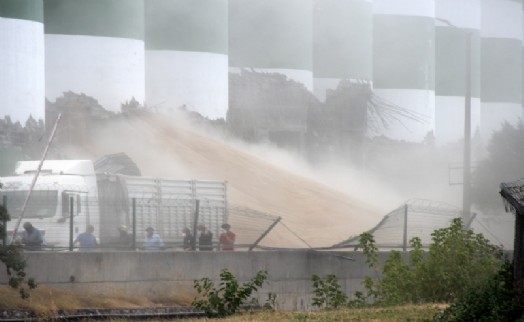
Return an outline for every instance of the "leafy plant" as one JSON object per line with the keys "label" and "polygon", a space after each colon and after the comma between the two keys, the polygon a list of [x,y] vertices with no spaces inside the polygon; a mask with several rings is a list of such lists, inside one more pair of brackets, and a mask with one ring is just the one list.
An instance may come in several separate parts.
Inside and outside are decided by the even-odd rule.
{"label": "leafy plant", "polygon": [[220,275],[220,283],[218,289],[208,277],[194,281],[194,287],[201,296],[201,299],[195,299],[192,304],[195,307],[204,311],[209,316],[214,316],[223,317],[236,313],[250,296],[261,287],[267,278],[267,271],[260,271],[249,281],[240,286],[234,275],[226,269],[222,269]]}
{"label": "leafy plant", "polygon": [[[33,278],[28,278],[26,281],[26,274],[25,270],[26,266],[26,262],[22,255],[22,248],[18,245],[3,245],[3,242],[0,246],[0,261],[3,262],[6,268],[6,272],[8,277],[8,284],[13,288],[18,290],[22,298],[25,299],[29,297],[29,293],[28,290],[36,288],[37,284]],[[0,205],[0,240],[4,240],[7,238],[6,233],[6,222],[11,220],[6,208],[2,205]],[[2,187],[0,182],[0,188]]]}
{"label": "leafy plant", "polygon": [[318,275],[314,274],[312,277],[314,292],[315,296],[313,299],[313,305],[320,308],[331,309],[335,309],[340,307],[346,305],[348,298],[346,294],[342,291],[337,279],[336,275],[332,274],[327,275],[325,280],[321,279]]}
{"label": "leafy plant", "polygon": [[275,311],[276,307],[276,299],[277,295],[275,293],[269,292],[265,303],[263,307],[265,310],[274,311]]}
{"label": "leafy plant", "polygon": [[516,321],[523,318],[524,308],[518,304],[516,292],[513,286],[513,265],[507,260],[497,274],[479,287],[473,287],[468,289],[468,291],[458,296],[457,300],[450,306],[443,311],[437,314],[434,318],[433,322],[467,322],[471,321],[490,322],[509,322]]}
{"label": "leafy plant", "polygon": [[452,302],[458,294],[462,294],[468,289],[481,285],[495,274],[499,268],[502,261],[502,252],[500,248],[492,245],[480,234],[475,234],[472,230],[464,228],[460,218],[455,218],[449,227],[435,230],[432,234],[432,243],[427,254],[422,249],[420,238],[413,238],[410,242],[412,249],[410,253],[410,260],[406,263],[402,253],[398,251],[391,251],[382,268],[378,260],[377,249],[374,244],[374,239],[367,233],[361,235],[360,242],[366,256],[368,266],[376,271],[382,271],[382,277],[365,277],[363,285],[367,292],[367,300],[375,303],[390,304],[433,302]]}
{"label": "leafy plant", "polygon": [[356,294],[357,299],[363,302],[372,302],[380,296],[379,283],[379,276],[381,269],[378,256],[378,249],[375,245],[375,241],[373,235],[367,232],[365,232],[360,235],[360,245],[363,250],[363,253],[366,257],[366,264],[375,271],[375,277],[365,276],[362,282],[362,284],[366,290],[366,294],[360,292]]}
{"label": "leafy plant", "polygon": [[421,296],[429,301],[442,302],[451,302],[460,294],[472,287],[480,286],[497,273],[503,261],[503,253],[501,248],[493,245],[481,234],[476,234],[470,229],[464,227],[461,219],[455,218],[449,227],[436,230],[432,235],[433,242],[429,249],[429,255],[421,264],[421,269],[417,272],[422,284],[420,290]]}

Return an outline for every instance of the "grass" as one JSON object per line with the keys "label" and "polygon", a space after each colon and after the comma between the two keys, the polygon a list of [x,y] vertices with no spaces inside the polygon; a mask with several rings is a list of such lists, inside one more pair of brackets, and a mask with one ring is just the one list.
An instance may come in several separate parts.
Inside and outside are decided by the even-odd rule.
{"label": "grass", "polygon": [[[21,299],[16,291],[6,286],[0,286],[0,308],[13,308],[30,309],[41,317],[51,317],[59,310],[74,311],[79,308],[124,308],[162,306],[189,306],[193,297],[189,295],[185,296],[175,295],[152,300],[118,291],[104,297],[99,294],[51,288],[40,284],[36,289],[32,290],[30,298],[26,300]],[[352,321],[379,322],[410,322],[423,321],[434,316],[444,306],[432,305],[406,305],[402,306],[369,308],[338,309],[340,310],[305,312],[273,312],[267,311],[239,314],[223,319],[185,319],[186,322],[219,321],[243,322],[252,321],[282,322],[286,321],[305,322]],[[126,319],[116,319],[111,321],[126,321]]]}
{"label": "grass", "polygon": [[0,308],[28,309],[34,312],[37,316],[44,317],[54,316],[58,310],[64,310],[73,312],[77,309],[82,308],[126,308],[149,307],[166,305],[173,306],[183,306],[190,305],[192,297],[188,295],[186,296],[176,295],[155,299],[149,299],[120,291],[115,289],[111,294],[106,294],[102,297],[100,294],[87,292],[81,290],[77,291],[65,290],[49,287],[44,285],[40,285],[35,289],[30,291],[30,297],[27,299],[21,299],[19,294],[16,290],[4,285],[0,285]]}
{"label": "grass", "polygon": [[405,306],[386,307],[376,308],[342,309],[326,311],[304,312],[269,312],[247,313],[237,315],[223,319],[195,319],[183,320],[187,322],[217,321],[240,322],[246,322],[250,321],[257,322],[283,322],[287,321],[304,322],[310,322],[353,321],[372,322],[412,322],[423,321],[431,318],[444,307],[436,305],[403,305]]}

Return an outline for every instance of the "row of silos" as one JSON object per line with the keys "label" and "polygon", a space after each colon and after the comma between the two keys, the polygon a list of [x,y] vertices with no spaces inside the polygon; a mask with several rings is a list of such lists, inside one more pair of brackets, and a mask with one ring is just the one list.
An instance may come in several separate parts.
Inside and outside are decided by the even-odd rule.
{"label": "row of silos", "polygon": [[[302,84],[323,100],[327,90],[334,89],[342,79],[369,83],[380,98],[405,111],[408,116],[399,122],[391,122],[384,133],[392,138],[420,141],[432,131],[440,142],[459,140],[463,135],[466,59],[472,64],[472,130],[480,129],[488,135],[504,120],[513,120],[522,115],[522,0],[200,0],[0,0],[0,60],[5,71],[0,78],[0,95],[6,102],[1,114],[23,122],[30,114],[37,118],[43,117],[44,77],[46,98],[52,100],[69,90],[93,96],[106,108],[117,111],[122,103],[133,98],[152,107],[186,107],[213,119],[225,117],[228,106],[228,73],[247,68],[262,72],[278,72]],[[471,37],[472,55],[467,59],[466,44]]]}
{"label": "row of silos", "polygon": [[44,39],[43,6],[42,1],[28,0],[1,0],[0,5],[0,105],[1,117],[8,115],[14,122],[18,121],[25,122],[30,114],[37,119],[43,119],[44,115]]}
{"label": "row of silos", "polygon": [[[350,79],[367,79],[362,75],[370,74],[375,94],[406,116],[398,120],[391,120],[383,133],[391,138],[412,141],[421,141],[429,134],[434,134],[440,143],[452,142],[464,138],[464,127],[466,84],[466,64],[472,65],[469,76],[471,84],[471,126],[473,135],[480,129],[481,138],[486,139],[506,121],[513,123],[522,117],[522,95],[523,91],[522,54],[523,17],[521,0],[374,0],[370,3],[363,0],[336,1],[332,0],[317,0],[314,51],[315,94],[322,99],[326,88],[334,87],[339,77]],[[371,29],[371,36],[363,40],[352,36],[349,30],[355,30],[357,36],[367,35]],[[342,75],[350,63],[356,63],[359,68]],[[353,6],[351,13],[358,12],[358,16],[350,18],[348,6]],[[339,68],[326,73],[331,65]],[[470,49],[469,55],[467,49],[469,43]],[[367,5],[372,8],[370,13]]]}
{"label": "row of silos", "polygon": [[13,121],[25,122],[30,115],[38,119],[44,118],[44,97],[52,101],[67,91],[84,93],[97,99],[102,106],[111,111],[119,111],[121,104],[133,98],[154,107],[176,107],[185,106],[198,111],[211,118],[224,117],[227,110],[227,83],[228,67],[227,44],[227,0],[205,0],[199,1],[181,0],[0,0],[0,61],[3,71],[0,77],[0,96],[3,102],[0,118],[9,115]]}

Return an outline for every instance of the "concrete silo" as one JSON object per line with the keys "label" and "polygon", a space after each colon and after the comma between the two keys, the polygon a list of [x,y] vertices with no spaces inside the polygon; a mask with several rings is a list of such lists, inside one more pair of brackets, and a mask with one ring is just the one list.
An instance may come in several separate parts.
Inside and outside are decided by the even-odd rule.
{"label": "concrete silo", "polygon": [[372,4],[370,0],[314,0],[313,23],[313,58],[314,94],[321,100],[325,100],[327,90],[336,89],[341,80],[347,80],[370,83],[372,76]]}
{"label": "concrete silo", "polygon": [[[435,26],[434,20],[435,14],[434,0],[374,0],[373,5],[374,22],[373,27],[373,82],[375,94],[387,102],[400,108],[400,113],[394,113],[388,127],[382,133],[390,138],[418,142],[422,141],[428,133],[434,130],[434,118],[435,96],[434,88]],[[400,122],[393,121],[397,116]]]}
{"label": "concrete silo", "polygon": [[[436,46],[435,79],[435,136],[439,144],[444,144],[464,139],[464,126],[466,86],[466,64],[471,63],[471,113],[471,131],[473,135],[480,126],[480,44],[481,0],[436,0],[435,39]],[[467,45],[471,46],[470,55],[467,51]]]}
{"label": "concrete silo", "polygon": [[521,0],[482,0],[481,33],[481,115],[480,120],[482,137],[484,141],[489,140],[493,132],[500,129],[502,122],[507,121],[514,124],[517,120],[523,116],[522,111],[522,7]]}
{"label": "concrete silo", "polygon": [[312,0],[229,0],[229,66],[231,72],[237,72],[242,68],[254,70],[258,72],[280,73],[297,82],[303,84],[308,90],[313,91],[312,60],[312,17],[313,13]]}
{"label": "concrete silo", "polygon": [[9,116],[13,122],[20,121],[23,126],[31,114],[34,119],[43,119],[45,106],[44,93],[44,48],[43,5],[42,0],[1,0],[0,5],[0,64],[1,68],[0,77],[0,99],[2,103],[0,110],[0,119]]}
{"label": "concrete silo", "polygon": [[228,25],[227,14],[227,0],[145,0],[146,48],[146,98],[148,106],[152,108],[178,108],[183,106],[189,110],[195,111],[211,119],[225,118],[228,106],[228,74],[227,31]]}
{"label": "concrete silo", "polygon": [[144,81],[143,1],[133,0],[44,0],[45,39],[46,99],[53,100],[68,91],[83,93],[96,99],[107,110],[120,111],[120,105],[134,97],[139,102],[143,102],[145,94]]}

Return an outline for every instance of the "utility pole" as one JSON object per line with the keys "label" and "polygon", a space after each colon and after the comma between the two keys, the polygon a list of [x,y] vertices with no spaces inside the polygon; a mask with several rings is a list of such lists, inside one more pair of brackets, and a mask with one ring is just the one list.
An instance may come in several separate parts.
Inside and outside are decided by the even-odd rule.
{"label": "utility pole", "polygon": [[472,70],[471,66],[472,62],[471,55],[472,43],[472,32],[466,32],[466,67],[465,74],[466,78],[465,83],[465,104],[464,137],[463,176],[463,205],[462,216],[463,224],[470,222],[471,210],[471,98],[472,94],[471,87]]}
{"label": "utility pole", "polygon": [[[465,48],[465,91],[464,134],[463,163],[463,197],[462,220],[464,225],[470,223],[471,213],[471,103],[472,91],[471,87],[472,71],[472,45],[473,33],[470,31],[466,31]],[[444,23],[451,27],[461,29],[445,19],[439,18],[435,18],[435,19]]]}

